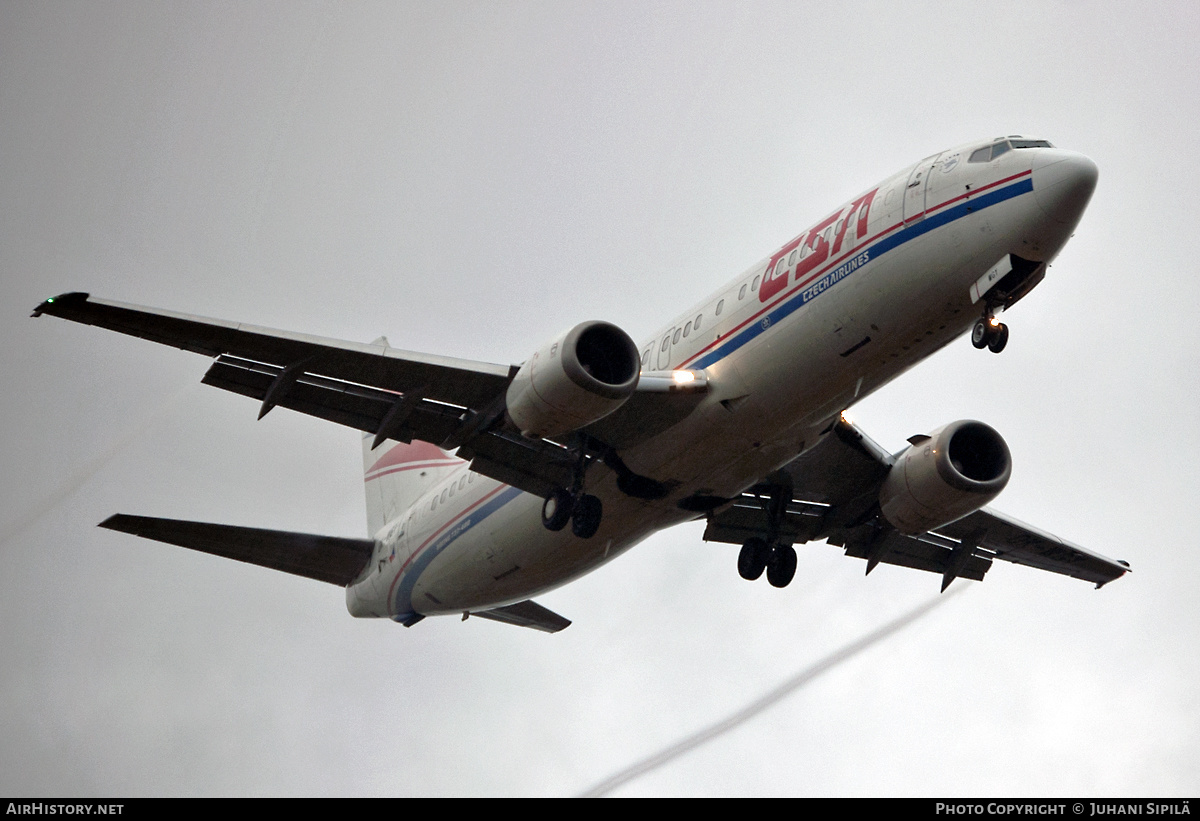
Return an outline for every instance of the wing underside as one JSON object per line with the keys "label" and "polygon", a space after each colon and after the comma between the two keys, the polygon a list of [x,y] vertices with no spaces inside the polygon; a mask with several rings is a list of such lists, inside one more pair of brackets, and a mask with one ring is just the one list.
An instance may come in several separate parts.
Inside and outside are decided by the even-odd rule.
{"label": "wing underside", "polygon": [[[956,577],[982,580],[996,558],[1093,582],[1098,588],[1129,571],[1128,565],[1108,558],[985,507],[955,522],[915,536],[904,535],[879,520],[877,504],[880,485],[895,459],[854,425],[841,419],[821,442],[782,470],[771,482],[755,487],[709,517],[705,540],[741,544],[754,537],[790,544],[823,539],[844,549],[846,555],[866,559],[868,572],[880,562],[942,574],[944,587]],[[769,497],[784,490],[786,507],[781,517],[772,517]]]}
{"label": "wing underside", "polygon": [[376,445],[387,439],[405,442],[415,439],[430,442],[471,461],[473,470],[542,497],[552,490],[569,484],[575,458],[556,442],[524,438],[496,424],[504,410],[504,394],[517,368],[398,350],[382,342],[364,344],[289,332],[93,298],[85,293],[69,293],[44,301],[34,312],[97,326],[215,358],[203,381],[212,386],[250,397],[260,402],[260,418],[278,405],[376,435]]}

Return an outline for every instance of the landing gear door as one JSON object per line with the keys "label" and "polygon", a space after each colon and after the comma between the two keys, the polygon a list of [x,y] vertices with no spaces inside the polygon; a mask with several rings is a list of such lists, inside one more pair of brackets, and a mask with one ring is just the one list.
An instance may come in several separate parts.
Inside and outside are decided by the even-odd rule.
{"label": "landing gear door", "polygon": [[937,154],[929,157],[921,161],[915,168],[909,178],[905,192],[903,222],[909,224],[919,220],[926,214],[926,197],[929,176],[935,164],[941,155]]}

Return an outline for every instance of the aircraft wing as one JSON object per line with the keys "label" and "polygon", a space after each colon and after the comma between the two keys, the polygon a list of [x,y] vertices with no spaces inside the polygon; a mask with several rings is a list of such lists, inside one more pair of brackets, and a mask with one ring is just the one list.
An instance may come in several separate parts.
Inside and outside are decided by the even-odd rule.
{"label": "aircraft wing", "polygon": [[740,544],[753,537],[770,539],[770,501],[773,495],[787,506],[774,536],[779,542],[790,543],[824,539],[829,543],[844,548],[846,555],[867,559],[867,573],[880,562],[943,574],[943,589],[957,576],[981,581],[996,558],[1090,581],[1099,587],[1124,575],[1129,567],[986,507],[950,524],[916,536],[907,536],[880,522],[876,507],[881,485],[895,458],[850,422],[840,419],[821,442],[790,464],[709,517],[705,540]]}
{"label": "aircraft wing", "polygon": [[530,440],[496,426],[504,410],[504,396],[517,368],[393,349],[383,340],[366,345],[93,298],[85,293],[68,293],[46,300],[34,310],[33,317],[46,314],[127,334],[216,358],[202,382],[261,401],[259,418],[278,405],[377,435],[376,444],[388,439],[429,441],[470,460],[474,470],[539,496],[570,484],[575,458],[555,442]]}

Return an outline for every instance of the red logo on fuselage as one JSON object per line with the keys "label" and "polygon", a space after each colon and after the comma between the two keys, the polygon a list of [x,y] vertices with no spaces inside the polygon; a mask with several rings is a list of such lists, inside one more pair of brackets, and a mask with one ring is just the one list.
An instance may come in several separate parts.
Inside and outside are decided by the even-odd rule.
{"label": "red logo on fuselage", "polygon": [[[856,223],[855,236],[859,240],[866,236],[870,206],[878,189],[874,189],[855,200],[846,208],[841,209],[797,237],[782,248],[771,258],[759,290],[760,301],[765,302],[786,288],[794,272],[796,282],[802,282],[804,277],[841,250],[847,231],[852,222]],[[845,219],[838,221],[845,214]]]}

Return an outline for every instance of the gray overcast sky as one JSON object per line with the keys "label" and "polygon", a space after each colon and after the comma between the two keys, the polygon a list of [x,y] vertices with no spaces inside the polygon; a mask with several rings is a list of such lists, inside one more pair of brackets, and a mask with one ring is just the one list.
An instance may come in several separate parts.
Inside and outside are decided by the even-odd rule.
{"label": "gray overcast sky", "polygon": [[699,524],[660,534],[589,577],[540,599],[576,623],[556,637],[477,620],[429,619],[413,629],[349,618],[339,589],[100,530],[94,524],[116,511],[347,535],[365,531],[357,433],[281,410],[256,423],[253,402],[198,385],[208,362],[191,354],[27,313],[46,296],[68,290],[324,335],[504,363],[520,361],[553,333],[585,318],[611,319],[639,339],[867,186],[941,148],[1002,134],[1040,135],[1097,160],[1101,184],[1076,236],[1043,284],[1007,316],[1013,339],[998,358],[959,341],[855,408],[855,418],[888,448],[956,418],[982,418],[1005,435],[1016,471],[995,507],[1132,565],[1136,572],[1104,589],[998,562],[985,582],[718,741],[619,789],[618,795],[1194,795],[1200,785],[1200,610],[1197,606],[1197,281],[1194,270],[1196,164],[1198,17],[1193,5],[881,3],[9,3],[0,4],[0,343],[3,481],[0,514],[0,794],[68,795],[389,794],[569,795],[723,717],[821,657],[936,594],[938,577],[885,566],[863,579],[863,564],[822,543],[802,547],[796,581],[783,592],[737,578],[734,547],[703,544]]}

